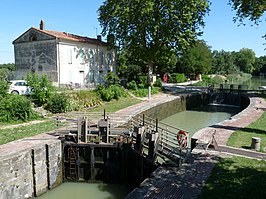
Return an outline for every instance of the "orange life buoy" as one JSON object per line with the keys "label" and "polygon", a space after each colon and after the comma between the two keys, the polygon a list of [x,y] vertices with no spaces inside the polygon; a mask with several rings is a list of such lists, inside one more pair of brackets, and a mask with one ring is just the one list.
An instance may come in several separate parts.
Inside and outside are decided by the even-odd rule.
{"label": "orange life buoy", "polygon": [[184,148],[185,147],[187,146],[187,133],[185,131],[181,130],[180,130],[177,135],[177,140],[179,145]]}

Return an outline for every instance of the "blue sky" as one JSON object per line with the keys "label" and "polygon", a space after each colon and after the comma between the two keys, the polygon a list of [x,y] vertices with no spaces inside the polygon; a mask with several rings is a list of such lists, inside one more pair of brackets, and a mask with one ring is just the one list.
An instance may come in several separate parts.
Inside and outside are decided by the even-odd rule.
{"label": "blue sky", "polygon": [[[45,28],[49,30],[53,30],[65,32],[91,37],[96,37],[96,34],[100,34],[101,30],[97,18],[98,18],[97,11],[103,0],[80,0],[76,1],[64,0],[43,0],[39,1],[33,0],[0,0],[0,6],[1,10],[0,15],[0,63],[14,63],[14,55],[12,41],[14,40],[31,27],[38,27],[41,19],[45,20]],[[265,46],[262,44],[266,42],[262,37],[266,32],[265,22],[260,24],[260,26],[255,26],[251,27],[248,21],[246,26],[239,26],[231,21],[233,20],[234,13],[227,4],[228,0],[212,0],[211,11],[205,19],[206,25],[203,30],[205,34],[200,38],[205,40],[210,47],[214,50],[238,51],[244,47],[253,49],[257,57],[266,55]]]}

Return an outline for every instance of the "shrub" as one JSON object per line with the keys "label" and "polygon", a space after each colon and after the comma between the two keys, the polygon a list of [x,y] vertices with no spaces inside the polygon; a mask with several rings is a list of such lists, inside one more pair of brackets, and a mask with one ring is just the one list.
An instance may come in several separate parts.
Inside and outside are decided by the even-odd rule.
{"label": "shrub", "polygon": [[108,86],[112,85],[119,84],[119,80],[118,76],[113,73],[115,72],[108,72],[105,76],[104,78],[106,82],[107,87]]}
{"label": "shrub", "polygon": [[106,101],[110,101],[114,98],[115,94],[113,90],[107,88],[103,88],[102,90],[101,88],[100,95],[102,100]]}
{"label": "shrub", "polygon": [[9,83],[8,85],[7,81],[0,80],[0,97],[4,97],[7,96],[8,92],[7,94],[7,91],[9,87]]}
{"label": "shrub", "polygon": [[[144,88],[146,89],[139,89],[132,91],[135,96],[140,97],[147,97],[148,95],[148,88]],[[159,89],[154,87],[151,87],[151,94],[155,94],[159,92]]]}
{"label": "shrub", "polygon": [[69,98],[66,94],[62,93],[55,93],[51,95],[47,104],[46,109],[53,113],[63,113],[72,110]]}
{"label": "shrub", "polygon": [[133,90],[137,90],[138,88],[137,84],[133,79],[132,81],[128,83],[127,87],[129,88],[127,89]]}
{"label": "shrub", "polygon": [[82,90],[74,92],[71,93],[70,96],[71,101],[70,102],[71,106],[73,110],[79,110],[84,108],[88,108],[96,106],[102,104],[102,101],[100,97],[100,94],[98,94],[103,87],[101,86],[97,86],[98,92],[90,90]]}
{"label": "shrub", "polygon": [[119,99],[121,97],[126,97],[127,95],[127,94],[124,89],[120,86],[116,85],[112,85],[108,88],[111,89],[114,93],[114,99]]}
{"label": "shrub", "polygon": [[176,73],[172,74],[175,84],[176,83],[181,83],[186,81],[187,79],[185,75],[186,74],[180,73]]}
{"label": "shrub", "polygon": [[211,84],[212,82],[212,78],[210,76],[206,75],[202,75],[202,81],[203,81],[207,84]]}
{"label": "shrub", "polygon": [[137,85],[139,89],[144,89],[145,87],[145,85],[141,83]]}
{"label": "shrub", "polygon": [[3,98],[0,102],[0,121],[4,122],[19,121],[25,121],[34,119],[38,118],[38,115],[32,108],[31,102],[25,96],[15,95],[8,95],[7,97]]}
{"label": "shrub", "polygon": [[48,102],[47,101],[51,95],[53,89],[52,84],[48,79],[46,75],[42,75],[40,78],[37,74],[28,73],[27,76],[26,80],[28,85],[31,87],[31,98],[35,104],[35,105],[40,106],[41,106]]}
{"label": "shrub", "polygon": [[154,84],[152,85],[155,87],[162,87],[162,82],[161,78],[157,78]]}
{"label": "shrub", "polygon": [[143,88],[148,88],[149,84],[148,82],[148,78],[145,74],[145,76],[139,76],[139,80],[140,84],[144,85]]}

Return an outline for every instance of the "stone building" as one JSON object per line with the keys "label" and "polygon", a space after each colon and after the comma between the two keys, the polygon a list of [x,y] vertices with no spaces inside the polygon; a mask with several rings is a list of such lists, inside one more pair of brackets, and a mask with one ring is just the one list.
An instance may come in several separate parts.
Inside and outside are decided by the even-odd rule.
{"label": "stone building", "polygon": [[97,36],[97,39],[80,36],[64,32],[45,30],[43,21],[41,21],[39,29],[32,27],[16,39],[13,41],[14,47],[16,71],[16,79],[25,79],[27,72],[34,72],[40,74],[46,74],[54,84],[59,86],[62,85],[70,84],[78,86],[84,86],[92,88],[96,86],[96,84],[103,82],[103,78],[106,73],[110,71],[116,72],[116,53],[115,49],[110,47],[109,43],[101,41],[101,36]]}

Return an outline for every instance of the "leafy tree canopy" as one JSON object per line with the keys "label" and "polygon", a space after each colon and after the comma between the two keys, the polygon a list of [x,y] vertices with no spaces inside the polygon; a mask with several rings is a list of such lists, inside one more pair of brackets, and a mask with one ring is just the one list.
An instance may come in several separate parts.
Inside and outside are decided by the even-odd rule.
{"label": "leafy tree canopy", "polygon": [[182,73],[183,72],[185,72],[187,74],[193,73],[195,74],[199,73],[206,74],[211,70],[212,64],[212,53],[209,46],[207,45],[205,41],[201,40],[200,40],[196,42],[197,43],[186,50],[186,51],[181,58],[181,66],[183,69]]}
{"label": "leafy tree canopy", "polygon": [[201,32],[200,28],[204,25],[203,19],[209,8],[209,0],[171,0],[173,1],[165,0],[106,0],[103,5],[99,8],[99,22],[103,29],[102,34],[104,36],[108,34],[113,34],[117,42],[118,46],[128,49],[133,56],[140,59],[147,65],[152,68],[155,62],[167,64],[172,61],[171,57],[184,49],[194,41]]}
{"label": "leafy tree canopy", "polygon": [[252,74],[251,73],[254,71],[255,67],[254,69],[255,58],[256,60],[255,52],[251,49],[245,48],[241,48],[240,51],[235,54],[235,65],[237,65],[240,69],[243,72]]}
{"label": "leafy tree canopy", "polygon": [[258,24],[260,21],[260,19],[265,11],[266,11],[266,0],[229,0],[229,3],[232,7],[237,12],[236,16],[235,21],[239,20],[241,24],[242,22],[243,24],[243,20],[247,18],[248,19],[251,21],[255,22],[255,24]]}

